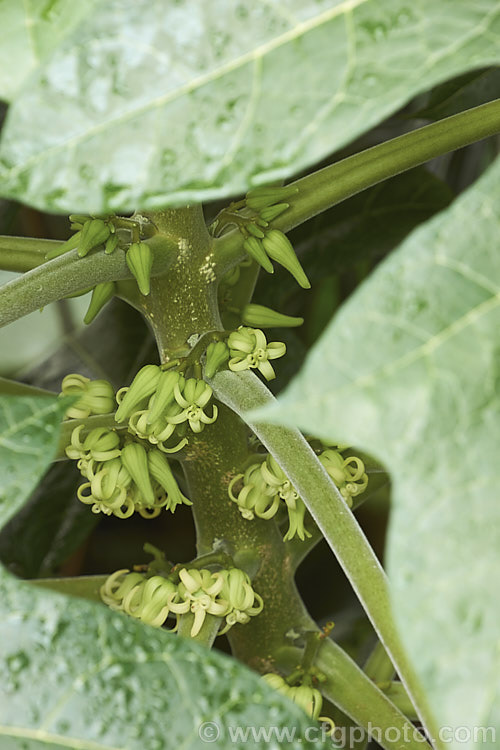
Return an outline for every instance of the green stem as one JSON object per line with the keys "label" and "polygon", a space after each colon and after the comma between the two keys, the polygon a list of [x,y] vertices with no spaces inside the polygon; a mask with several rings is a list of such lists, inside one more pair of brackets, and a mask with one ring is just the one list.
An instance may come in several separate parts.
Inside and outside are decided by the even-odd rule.
{"label": "green stem", "polygon": [[[387,750],[410,750],[417,747],[429,749],[419,732],[402,712],[388,697],[383,691],[370,681],[355,662],[332,639],[325,639],[316,658],[315,665],[326,679],[318,685],[324,696],[367,733],[370,728],[378,729],[381,733],[380,744]],[[285,647],[277,652],[277,665],[284,673],[292,672],[301,657],[301,652],[293,647]],[[359,732],[345,739],[344,747],[353,747],[356,743],[350,739],[361,743],[363,738]],[[392,740],[390,736],[400,738]]]}
{"label": "green stem", "polygon": [[210,382],[218,399],[224,403],[243,418],[265,446],[271,452],[302,498],[336,556],[385,647],[390,655],[415,704],[419,710],[420,717],[430,736],[436,736],[434,720],[421,687],[407,658],[397,633],[391,611],[388,583],[382,567],[352,513],[347,507],[340,494],[308,444],[298,430],[274,425],[250,423],[246,416],[249,411],[274,403],[274,398],[268,389],[253,373],[245,372],[236,374],[229,371],[222,371]]}
{"label": "green stem", "polygon": [[56,395],[54,392],[16,381],[1,377],[0,378],[0,395],[27,396],[37,397],[42,396],[52,396]]}
{"label": "green stem", "polygon": [[40,265],[45,262],[45,254],[64,243],[60,241],[24,237],[6,236],[0,236],[0,270],[24,273]]}
{"label": "green stem", "polygon": [[[291,200],[290,208],[273,222],[272,226],[286,232],[323,211],[380,182],[424,163],[434,158],[500,132],[500,98],[491,102],[465,111],[415,130],[353,155],[292,183],[298,190]],[[237,229],[216,240],[216,254],[222,270],[229,267],[244,256],[242,249],[243,236]]]}
{"label": "green stem", "polygon": [[408,719],[412,721],[418,721],[418,717],[412,702],[402,682],[390,681],[387,683],[378,683],[377,686]]}
{"label": "green stem", "polygon": [[[336,643],[328,639],[324,643],[318,655],[316,663],[317,667],[328,678],[321,685],[321,693],[366,730],[371,728],[373,738],[387,750],[396,750],[428,747],[424,742],[421,734],[397,706],[388,699],[387,695],[368,680],[369,689],[366,676]],[[397,727],[399,732],[386,729]],[[348,741],[345,746],[350,746]],[[380,738],[376,735],[380,732]]]}
{"label": "green stem", "polygon": [[33,579],[28,582],[37,586],[50,589],[66,595],[76,596],[82,598],[95,601],[101,601],[99,590],[108,578],[108,575],[94,575],[92,576],[87,576],[63,578]]}
{"label": "green stem", "polygon": [[[0,288],[0,327],[1,327],[50,303],[79,291],[103,282],[127,279],[132,277],[125,259],[125,253],[119,250],[109,255],[99,252],[92,253],[82,258],[73,250],[30,271]],[[174,243],[170,244],[171,253],[163,252],[165,248],[165,239],[163,238],[162,252],[155,252],[161,238],[159,234],[147,241],[154,251],[153,275],[165,272],[176,259],[173,251],[177,249]]]}
{"label": "green stem", "polygon": [[395,672],[394,667],[382,643],[378,641],[369,656],[364,666],[363,670],[368,677],[375,682],[384,682],[392,680]]}

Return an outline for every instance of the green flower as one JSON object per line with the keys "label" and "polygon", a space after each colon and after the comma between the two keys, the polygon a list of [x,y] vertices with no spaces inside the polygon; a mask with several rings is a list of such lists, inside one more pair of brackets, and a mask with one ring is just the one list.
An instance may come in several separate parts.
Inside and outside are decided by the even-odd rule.
{"label": "green flower", "polygon": [[354,455],[344,459],[339,450],[327,449],[318,456],[320,461],[335,484],[349,507],[352,507],[353,502],[352,498],[362,493],[366,488],[368,484],[368,477],[366,473],[363,461]]}
{"label": "green flower", "polygon": [[275,379],[275,373],[269,361],[284,356],[287,347],[281,342],[272,342],[268,343],[265,334],[259,329],[240,326],[237,330],[231,333],[227,341],[230,351],[229,369],[236,372],[251,369],[258,369],[267,380]]}
{"label": "green flower", "polygon": [[[243,517],[248,520],[252,520],[256,516],[263,519],[271,519],[277,512],[280,505],[280,497],[268,486],[263,477],[260,470],[260,464],[254,464],[246,470],[244,474],[237,474],[230,483],[228,489],[228,493],[231,500],[237,504]],[[234,495],[233,488],[240,480],[243,480],[243,486],[238,495]]]}
{"label": "green flower", "polygon": [[[273,457],[269,453],[262,463],[250,466],[243,474],[236,475],[230,483],[228,489],[229,498],[236,502],[243,517],[251,521],[255,516],[266,519],[272,518],[277,512],[282,500],[286,504],[289,520],[289,528],[284,537],[285,542],[297,535],[302,540],[312,535],[304,528],[304,519],[306,507],[293,486]],[[234,485],[243,479],[243,487],[236,496],[233,491]]]}
{"label": "green flower", "polygon": [[259,614],[262,610],[264,605],[262,598],[253,589],[248,575],[242,570],[235,568],[231,568],[217,572],[213,574],[213,578],[219,578],[223,580],[223,586],[220,592],[220,598],[227,602],[228,608],[230,608],[225,617],[226,624],[219,634],[224,634],[236,623],[246,624],[252,616]]}
{"label": "green flower", "polygon": [[92,380],[82,375],[76,373],[67,375],[62,381],[61,390],[61,396],[73,395],[81,397],[65,412],[65,418],[70,419],[70,418],[83,419],[93,415],[105,414],[110,413],[114,410],[115,404],[115,394],[112,386],[107,380]]}
{"label": "green flower", "polygon": [[100,590],[101,599],[112,609],[121,611],[154,627],[162,626],[170,613],[168,600],[176,594],[177,588],[173,582],[158,575],[147,578],[142,574],[123,569],[115,572],[106,580]]}
{"label": "green flower", "polygon": [[194,638],[199,632],[208,613],[223,618],[228,612],[228,603],[220,599],[219,595],[225,583],[221,577],[216,578],[208,569],[194,569],[188,570],[184,568],[179,571],[180,582],[177,589],[176,596],[172,595],[169,600],[169,606],[171,611],[177,614],[194,613],[194,620],[190,635]]}
{"label": "green flower", "polygon": [[115,420],[119,423],[124,421],[137,410],[142,408],[147,402],[158,386],[162,372],[157,365],[146,365],[140,369],[134,378],[130,386],[122,388],[116,393],[116,398],[119,405],[115,415]]}
{"label": "green flower", "polygon": [[283,677],[275,673],[263,674],[262,678],[269,686],[286,696],[296,704],[313,719],[329,725],[331,734],[335,727],[334,722],[328,717],[324,717],[320,716],[323,702],[323,698],[319,690],[307,684],[303,684],[295,686],[290,686]]}
{"label": "green flower", "polygon": [[144,580],[142,584],[131,589],[123,599],[122,606],[124,612],[154,627],[159,627],[163,625],[170,613],[169,600],[177,595],[177,587],[173,582],[158,575],[156,575]]}
{"label": "green flower", "polygon": [[189,426],[193,432],[198,433],[202,431],[205,425],[215,422],[218,414],[217,406],[213,405],[212,417],[209,417],[204,411],[212,396],[212,389],[205,381],[191,378],[185,381],[183,385],[176,383],[174,390],[174,397],[177,404],[181,407],[181,411],[174,415],[167,415],[166,420],[172,425],[180,424],[184,422],[188,422]]}
{"label": "green flower", "polygon": [[82,423],[72,431],[70,444],[65,450],[67,456],[72,459],[86,461],[103,462],[117,457],[121,454],[120,445],[120,439],[117,433],[105,427],[99,427],[90,431],[86,437],[82,441],[80,436],[85,427]]}
{"label": "green flower", "polygon": [[134,513],[135,507],[128,490],[133,478],[122,464],[121,457],[117,457],[95,467],[86,467],[88,473],[87,477],[90,481],[83,484],[78,488],[77,495],[79,500],[86,504],[92,505],[92,512],[97,513],[101,512],[107,515],[114,515],[120,518],[128,518]]}

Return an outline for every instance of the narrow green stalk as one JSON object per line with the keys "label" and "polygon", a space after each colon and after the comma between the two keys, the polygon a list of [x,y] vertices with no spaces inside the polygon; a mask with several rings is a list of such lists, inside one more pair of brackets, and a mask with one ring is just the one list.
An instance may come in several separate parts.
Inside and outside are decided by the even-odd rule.
{"label": "narrow green stalk", "polygon": [[0,270],[24,273],[40,265],[45,262],[45,254],[63,243],[59,241],[24,237],[6,236],[0,236]]}
{"label": "narrow green stalk", "polygon": [[[368,690],[366,683],[367,677],[334,641],[326,639],[319,653],[316,662],[317,667],[328,678],[321,685],[321,693],[367,731],[370,727],[372,737],[387,750],[396,750],[427,747],[420,732],[394,703],[387,700],[387,695],[371,683],[373,690]],[[361,739],[358,732],[355,739]],[[350,743],[346,742],[345,746],[349,747]],[[397,733],[393,727],[397,727]]]}
{"label": "narrow green stalk", "polygon": [[[332,640],[327,638],[322,644],[314,664],[327,680],[318,685],[323,695],[353,721],[357,727],[363,728],[365,738],[369,728],[376,728],[381,730],[381,746],[388,750],[414,750],[418,746],[420,750],[428,748],[420,734],[401,711],[375,684],[370,681],[354,661]],[[285,647],[277,652],[277,664],[284,673],[291,672],[300,661],[302,652],[293,647]],[[355,734],[347,738],[343,746],[349,748],[360,746],[363,737],[359,729]],[[399,736],[399,740],[390,738]]]}
{"label": "narrow green stalk", "polygon": [[5,378],[0,377],[0,395],[25,396],[31,396],[35,397],[44,396],[55,396],[54,392],[29,385]]}
{"label": "narrow green stalk", "polygon": [[246,416],[249,411],[271,404],[275,399],[265,385],[252,372],[233,373],[223,370],[210,382],[218,399],[242,417],[278,462],[304,501],[343,568],[352,586],[418,708],[420,717],[430,736],[436,736],[434,721],[424,694],[404,651],[397,632],[391,612],[388,583],[382,567],[352,513],[345,504],[340,494],[308,444],[298,430],[274,425],[250,423]]}
{"label": "narrow green stalk", "polygon": [[83,576],[77,577],[37,579],[28,581],[37,586],[50,589],[63,594],[100,602],[101,598],[99,592],[100,587],[104,584],[108,577],[107,575],[96,575],[92,576]]}
{"label": "narrow green stalk", "polygon": [[[286,232],[323,211],[380,182],[424,163],[436,157],[463,147],[500,132],[500,98],[488,103],[438,121],[353,155],[292,183],[298,190],[291,200],[290,208],[273,222],[274,227]],[[231,266],[235,258],[244,258],[242,248],[243,236],[237,229],[216,240],[216,255],[222,269]]]}
{"label": "narrow green stalk", "polygon": [[[50,303],[103,282],[130,279],[131,274],[126,262],[124,253],[119,250],[108,256],[102,252],[91,253],[82,258],[73,250],[30,271],[0,288],[0,327],[1,327]],[[158,234],[148,241],[155,254],[155,258],[152,271],[153,276],[165,272],[174,262],[177,249],[174,243],[170,245],[171,253],[155,252]]]}
{"label": "narrow green stalk", "polygon": [[369,656],[364,666],[363,670],[369,679],[377,683],[389,681],[393,679],[395,671],[392,663],[382,643],[378,641]]}
{"label": "narrow green stalk", "polygon": [[417,721],[418,717],[412,702],[404,686],[401,682],[391,681],[387,683],[378,683],[377,686],[408,719],[412,721]]}

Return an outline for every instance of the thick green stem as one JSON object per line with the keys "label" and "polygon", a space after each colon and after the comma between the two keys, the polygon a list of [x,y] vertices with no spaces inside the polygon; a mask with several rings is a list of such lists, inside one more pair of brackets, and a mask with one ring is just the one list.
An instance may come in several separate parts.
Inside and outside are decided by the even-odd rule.
{"label": "thick green stem", "polygon": [[[252,584],[264,601],[263,611],[244,625],[238,624],[231,628],[228,635],[234,655],[262,673],[276,669],[276,654],[290,643],[289,637],[317,628],[309,617],[295,586],[293,565],[290,553],[275,522],[259,519],[245,520],[228,495],[228,484],[249,458],[248,430],[243,421],[231,410],[220,403],[218,419],[199,433],[190,435],[181,461],[186,477],[196,525],[198,554],[203,555],[221,548],[221,542],[230,551],[236,566],[246,571],[252,578]],[[215,283],[210,270],[212,266],[212,240],[201,227],[201,216],[197,209],[185,209],[159,215],[151,214],[150,218],[162,232],[172,231],[180,248],[184,247],[186,251],[173,268],[175,279],[170,273],[152,291],[144,311],[155,331],[162,359],[167,361],[183,355],[205,332],[220,329]],[[361,673],[372,723],[378,722],[378,703],[391,704],[369,679]],[[181,633],[190,628],[188,620],[181,623]],[[351,711],[357,721],[357,706]],[[390,718],[396,720],[398,713],[393,711]]]}
{"label": "thick green stem", "polygon": [[[391,611],[388,584],[383,569],[350,510],[299,430],[266,424],[252,424],[246,416],[247,423],[278,462],[302,498],[335,554],[389,654],[418,709],[420,717],[430,736],[436,736],[434,720],[421,687],[407,658],[397,633]],[[237,374],[222,370],[210,382],[218,398],[243,418],[252,410],[268,405],[275,400],[267,388],[253,373],[245,372]]]}
{"label": "thick green stem", "polygon": [[[286,232],[323,211],[382,181],[422,164],[436,157],[500,132],[500,98],[491,102],[438,121],[353,155],[292,183],[299,191],[290,199],[291,207],[273,222],[273,226]],[[222,269],[231,266],[235,258],[243,258],[242,244],[243,236],[239,231],[234,231],[216,240],[216,255]]]}
{"label": "thick green stem", "polygon": [[[30,271],[0,288],[0,327],[1,327],[50,303],[100,283],[132,278],[125,259],[125,253],[119,249],[110,255],[99,252],[92,253],[82,258],[73,250]],[[146,242],[153,248],[154,260],[152,271],[153,275],[165,272],[175,260],[177,248],[172,241],[169,246],[170,252],[165,252],[165,242],[158,241],[158,234]],[[160,252],[156,249],[160,243]]]}
{"label": "thick green stem", "polygon": [[62,241],[10,236],[0,236],[0,269],[3,270],[24,273],[44,263],[46,253],[54,249],[63,244]]}
{"label": "thick green stem", "polygon": [[155,334],[161,361],[166,362],[189,353],[196,340],[209,331],[222,328],[218,313],[216,277],[214,271],[213,239],[209,234],[205,224],[201,205],[177,209],[167,209],[163,211],[145,213],[161,232],[161,236],[175,242],[179,249],[176,260],[165,275],[160,275],[151,281],[151,294],[147,297],[141,297],[139,308],[149,322]]}

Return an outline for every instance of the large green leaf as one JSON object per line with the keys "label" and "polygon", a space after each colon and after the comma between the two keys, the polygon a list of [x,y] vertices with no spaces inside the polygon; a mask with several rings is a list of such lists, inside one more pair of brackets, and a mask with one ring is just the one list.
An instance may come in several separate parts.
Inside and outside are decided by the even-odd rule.
{"label": "large green leaf", "polygon": [[36,70],[40,65],[71,31],[92,11],[98,0],[87,0],[78,4],[71,0],[0,0],[0,99],[10,100],[20,88],[32,71]]}
{"label": "large green leaf", "polygon": [[84,19],[19,93],[8,114],[0,155],[0,175],[3,194],[49,210],[117,210],[178,204],[241,192],[250,184],[288,176],[322,158],[387,116],[415,95],[454,75],[500,61],[498,1],[436,0],[388,0],[382,4],[373,0],[289,0],[252,4],[223,0],[185,0],[171,4],[158,0],[109,0]]}
{"label": "large green leaf", "polygon": [[467,73],[452,80],[438,86],[430,92],[428,99],[423,107],[411,115],[415,117],[436,120],[453,115],[469,108],[475,107],[497,98],[500,90],[500,68],[496,67]]}
{"label": "large green leaf", "polygon": [[67,400],[61,400],[54,396],[28,397],[0,396],[0,529],[18,511],[54,456],[57,448],[60,422],[67,407]]}
{"label": "large green leaf", "polygon": [[[388,467],[394,480],[393,507],[388,548],[388,562],[395,612],[403,639],[441,726],[500,726],[498,647],[500,556],[500,508],[497,497],[500,394],[499,359],[500,293],[500,255],[497,248],[500,229],[500,160],[452,206],[413,233],[377,270],[342,308],[308,358],[302,371],[266,418],[296,425],[311,433],[358,445],[379,458]],[[494,746],[490,734],[482,747]],[[463,747],[458,737],[450,746]]]}
{"label": "large green leaf", "polygon": [[[2,676],[2,699],[0,703],[0,744],[3,750],[37,750],[40,746],[84,750],[162,750],[166,748],[199,749],[218,738],[215,746],[226,748],[258,748],[264,743],[249,738],[232,741],[230,732],[249,727],[295,731],[295,737],[285,745],[291,748],[326,748],[330,744],[312,741],[321,737],[320,729],[304,733],[311,722],[299,708],[263,683],[257,675],[238,662],[193,642],[141,624],[109,610],[102,605],[63,596],[23,584],[0,571],[0,665]],[[272,732],[270,746],[279,747],[279,738]]]}

